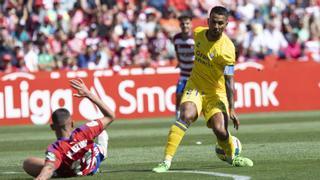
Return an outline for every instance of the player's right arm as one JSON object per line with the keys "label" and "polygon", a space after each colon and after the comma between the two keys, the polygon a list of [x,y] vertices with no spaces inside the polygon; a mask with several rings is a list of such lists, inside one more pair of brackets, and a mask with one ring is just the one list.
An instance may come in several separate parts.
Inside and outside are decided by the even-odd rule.
{"label": "player's right arm", "polygon": [[105,128],[115,119],[115,115],[113,111],[98,97],[95,94],[91,93],[84,83],[81,79],[72,79],[74,80],[70,80],[70,84],[74,89],[78,91],[78,93],[73,95],[76,97],[80,97],[81,98],[85,97],[87,98],[95,104],[96,104],[104,116],[104,117],[100,119],[100,121],[103,125],[104,129]]}
{"label": "player's right arm", "polygon": [[56,169],[55,168],[54,163],[50,162],[46,161],[48,162],[45,162],[45,164],[40,173],[35,179],[36,180],[46,180],[51,178],[53,174]]}
{"label": "player's right arm", "polygon": [[56,169],[58,169],[62,163],[61,154],[58,150],[53,147],[58,147],[58,144],[54,143],[50,145],[49,145],[47,150],[46,152],[46,156],[44,164],[39,174],[35,179],[39,180],[43,180],[50,179],[53,175]]}

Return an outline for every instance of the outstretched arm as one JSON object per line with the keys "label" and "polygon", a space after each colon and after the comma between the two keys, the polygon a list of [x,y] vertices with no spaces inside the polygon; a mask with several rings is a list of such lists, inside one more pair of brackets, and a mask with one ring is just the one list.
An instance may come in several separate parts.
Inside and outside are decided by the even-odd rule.
{"label": "outstretched arm", "polygon": [[234,80],[233,75],[225,75],[225,83],[227,96],[229,107],[229,118],[233,121],[234,127],[234,128],[238,129],[240,124],[240,122],[235,112],[234,103]]}
{"label": "outstretched arm", "polygon": [[114,112],[98,97],[94,94],[89,91],[89,90],[81,79],[72,79],[74,80],[70,80],[70,84],[74,89],[78,91],[79,92],[73,95],[76,97],[82,98],[84,97],[88,98],[91,101],[95,104],[96,104],[104,116],[100,121],[101,121],[105,129],[113,120],[114,120],[115,116]]}

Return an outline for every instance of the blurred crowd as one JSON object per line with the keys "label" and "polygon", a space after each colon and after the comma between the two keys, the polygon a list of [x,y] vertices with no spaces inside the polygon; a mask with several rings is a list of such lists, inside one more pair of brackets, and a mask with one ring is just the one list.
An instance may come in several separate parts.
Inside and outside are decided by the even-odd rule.
{"label": "blurred crowd", "polygon": [[129,67],[127,66],[153,67],[169,65],[175,62],[175,56],[174,47],[171,40],[174,34],[180,31],[177,17],[183,13],[188,14],[195,19],[206,19],[212,6],[221,5],[227,7],[231,13],[226,32],[232,39],[237,47],[238,61],[255,61],[264,60],[266,56],[272,55],[285,60],[312,60],[320,62],[320,0],[263,0],[259,1],[247,0],[118,0],[0,0],[0,68],[1,72],[24,71],[28,72],[43,71],[48,71],[60,69],[73,70],[84,68],[93,69]]}

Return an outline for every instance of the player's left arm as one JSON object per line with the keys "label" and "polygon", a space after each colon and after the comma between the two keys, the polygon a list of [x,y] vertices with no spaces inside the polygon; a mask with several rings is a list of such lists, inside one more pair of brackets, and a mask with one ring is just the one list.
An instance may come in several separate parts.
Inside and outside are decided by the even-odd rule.
{"label": "player's left arm", "polygon": [[232,42],[231,41],[227,43],[226,42],[224,49],[223,58],[225,63],[224,70],[224,74],[226,90],[229,107],[229,118],[233,121],[234,127],[234,128],[238,129],[240,124],[240,122],[235,111],[234,102],[234,70],[235,61],[236,57],[235,48]]}
{"label": "player's left arm", "polygon": [[225,76],[224,74],[225,79],[225,83],[227,96],[229,107],[229,118],[233,121],[234,127],[234,128],[238,129],[240,124],[240,122],[235,111],[234,104],[234,78],[233,73],[227,74],[226,75],[226,71],[233,71],[234,67],[233,65],[231,66],[225,66]]}
{"label": "player's left arm", "polygon": [[90,91],[81,79],[80,78],[78,79],[74,79],[70,80],[70,84],[74,89],[78,91],[79,92],[73,95],[76,97],[82,98],[86,97],[87,98],[97,106],[104,116],[103,118],[100,118],[100,122],[102,123],[104,128],[108,127],[113,121],[115,118],[115,113],[97,96],[91,92]]}
{"label": "player's left arm", "polygon": [[36,180],[45,180],[50,179],[53,175],[54,171],[56,170],[53,162],[46,162],[40,173],[35,179]]}

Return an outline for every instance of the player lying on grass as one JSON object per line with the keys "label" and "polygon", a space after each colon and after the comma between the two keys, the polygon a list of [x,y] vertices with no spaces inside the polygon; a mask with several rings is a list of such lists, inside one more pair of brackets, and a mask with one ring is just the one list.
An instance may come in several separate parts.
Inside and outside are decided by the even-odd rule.
{"label": "player lying on grass", "polygon": [[[51,128],[55,133],[58,140],[48,146],[45,159],[34,157],[27,158],[23,163],[23,169],[30,175],[39,180],[46,179],[53,177],[68,177],[92,175],[98,171],[101,162],[105,159],[107,155],[108,137],[107,133],[104,129],[109,126],[115,117],[114,112],[111,111],[104,102],[95,95],[91,93],[81,79],[70,80],[70,85],[78,92],[73,96],[81,98],[87,98],[97,105],[104,117],[98,120],[89,122],[75,129],[73,127],[73,123],[69,111],[63,108],[58,109],[52,113],[52,121]],[[97,136],[97,143],[93,142]]]}
{"label": "player lying on grass", "polygon": [[225,8],[220,6],[216,6],[211,9],[208,20],[208,27],[197,27],[194,31],[194,35],[195,47],[194,51],[195,59],[192,71],[183,93],[180,108],[180,118],[171,126],[165,150],[164,161],[152,170],[155,172],[165,172],[169,170],[173,157],[181,141],[190,125],[197,120],[202,111],[207,123],[207,127],[211,129],[215,135],[218,143],[226,153],[227,158],[227,162],[235,166],[253,166],[253,163],[250,159],[238,156],[235,156],[235,148],[233,144],[232,136],[228,130],[228,119],[232,120],[236,129],[238,129],[240,123],[235,112],[233,95],[234,83],[233,74],[234,76],[235,52],[235,48],[232,42],[224,32],[228,22],[229,11]]}

